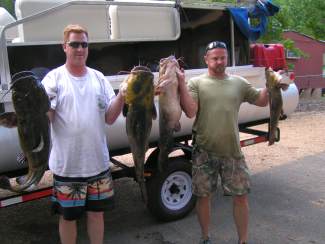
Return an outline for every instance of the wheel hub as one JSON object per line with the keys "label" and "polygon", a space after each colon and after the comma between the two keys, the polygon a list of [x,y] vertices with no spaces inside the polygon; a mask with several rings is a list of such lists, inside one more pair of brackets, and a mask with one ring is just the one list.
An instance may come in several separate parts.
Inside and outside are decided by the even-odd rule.
{"label": "wheel hub", "polygon": [[168,176],[163,184],[161,192],[161,198],[163,203],[166,208],[173,210],[177,210],[183,208],[191,199],[192,195],[191,180],[191,176],[187,173],[183,171],[177,171]]}
{"label": "wheel hub", "polygon": [[179,194],[180,190],[178,186],[179,185],[173,184],[172,184],[169,190],[170,194]]}

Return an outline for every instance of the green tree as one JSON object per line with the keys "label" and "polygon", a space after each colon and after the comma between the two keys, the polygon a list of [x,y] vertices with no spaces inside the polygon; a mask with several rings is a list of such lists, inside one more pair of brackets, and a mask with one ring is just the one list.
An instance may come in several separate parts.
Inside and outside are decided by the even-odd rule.
{"label": "green tree", "polygon": [[263,42],[278,41],[282,40],[282,34],[283,30],[291,30],[299,32],[310,36],[317,39],[325,40],[325,1],[321,0],[274,0],[273,2],[281,7],[279,13],[274,16],[269,18],[270,22],[269,21],[267,33],[261,40]]}
{"label": "green tree", "polygon": [[[269,22],[267,31],[265,36],[264,36],[258,41],[267,43],[283,41],[282,34],[283,30],[293,30],[310,36],[316,39],[325,40],[325,0],[274,0],[271,2],[280,7],[280,11],[274,16],[269,18]],[[235,4],[239,1],[233,0],[211,0],[211,2],[219,2],[233,4]],[[253,23],[257,23],[254,20]]]}
{"label": "green tree", "polygon": [[[292,40],[283,38],[282,34],[284,30],[291,30],[296,31],[320,40],[325,40],[325,0],[274,0],[271,2],[280,7],[280,11],[275,15],[268,18],[268,27],[265,35],[260,38],[257,42],[264,43],[282,43],[285,47],[287,49],[297,54],[297,55],[308,56],[294,46],[294,42]],[[212,0],[214,2],[220,2],[233,4],[238,1],[226,0],[222,1]],[[254,25],[258,24],[258,20],[254,19],[250,22]]]}
{"label": "green tree", "polygon": [[0,0],[0,7],[1,7],[5,8],[8,12],[14,16],[15,16],[14,11],[14,0]]}

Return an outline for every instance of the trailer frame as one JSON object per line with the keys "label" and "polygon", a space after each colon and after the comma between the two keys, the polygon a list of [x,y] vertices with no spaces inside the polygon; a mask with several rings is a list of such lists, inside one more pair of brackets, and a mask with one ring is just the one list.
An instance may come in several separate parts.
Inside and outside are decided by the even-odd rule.
{"label": "trailer frame", "polygon": [[[180,198],[176,195],[178,198],[172,200],[184,205],[184,211],[179,211],[183,209],[177,209],[177,211],[171,211],[165,208],[163,204],[168,204],[168,198],[164,200],[164,194],[159,192],[149,198],[148,209],[154,216],[160,220],[169,221],[181,218],[188,214],[194,207],[196,200],[192,194],[189,200],[189,196],[184,200]],[[3,208],[51,196],[52,194],[52,186],[48,186],[41,188],[28,190],[24,192],[4,197],[0,197],[0,208]],[[244,147],[268,141],[269,136],[269,132],[258,129],[253,129],[252,127],[269,123],[269,119],[263,119],[261,120],[240,124],[239,125],[239,131],[249,135],[249,138],[243,139],[240,142],[241,147]],[[128,166],[114,157],[124,155],[130,153],[130,148],[125,148],[109,152],[111,156],[111,161],[114,166],[115,170],[112,170],[112,176],[114,180],[125,177],[131,178],[135,179],[135,173],[134,166]],[[182,172],[182,168],[177,171],[182,174],[187,170],[187,176],[191,176],[189,170],[191,163],[190,161],[192,148],[191,141],[191,135],[184,136],[175,138],[174,149],[172,150],[180,150],[184,153],[177,157],[170,157],[172,167],[173,160],[180,161],[184,159],[187,169]],[[159,182],[164,183],[165,179],[158,181],[156,177],[160,177],[157,167],[156,159],[159,151],[158,142],[149,143],[149,147],[153,150],[148,157],[146,161],[144,174],[146,179],[147,187],[150,182],[156,183]],[[277,140],[275,141],[280,141],[280,131],[278,127]],[[162,189],[163,185],[160,186],[154,185],[155,189]],[[190,182],[187,182],[187,188],[189,188]],[[187,189],[187,194],[189,194],[190,189]],[[176,177],[183,177],[181,174]],[[175,192],[175,183],[173,186]]]}

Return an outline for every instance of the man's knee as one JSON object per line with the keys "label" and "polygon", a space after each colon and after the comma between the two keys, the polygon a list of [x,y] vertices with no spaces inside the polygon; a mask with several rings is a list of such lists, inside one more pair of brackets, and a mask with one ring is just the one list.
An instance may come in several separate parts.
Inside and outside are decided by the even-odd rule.
{"label": "man's knee", "polygon": [[104,212],[103,212],[87,211],[87,217],[91,220],[98,220],[103,219],[104,215]]}

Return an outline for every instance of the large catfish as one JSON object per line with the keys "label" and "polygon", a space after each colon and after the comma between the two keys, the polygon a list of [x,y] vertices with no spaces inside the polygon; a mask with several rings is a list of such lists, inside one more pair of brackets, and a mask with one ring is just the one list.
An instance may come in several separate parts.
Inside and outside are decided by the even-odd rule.
{"label": "large catfish", "polygon": [[154,105],[154,85],[153,80],[154,76],[149,68],[142,66],[136,66],[131,71],[126,81],[127,85],[125,100],[125,106],[123,110],[123,113],[126,118],[126,130],[135,166],[136,179],[140,187],[143,200],[147,205],[147,193],[145,184],[144,173],[145,154],[148,148],[148,141],[152,125],[152,120],[156,118],[156,113]]}
{"label": "large catfish", "polygon": [[20,146],[27,161],[29,169],[28,173],[18,185],[11,185],[9,179],[5,176],[0,176],[0,188],[2,188],[17,192],[20,192],[25,190],[32,185],[38,183],[47,169],[50,149],[50,136],[49,121],[46,113],[50,107],[49,99],[47,94],[39,79],[30,72],[27,71],[18,73],[13,76],[10,90],[12,91],[12,100],[15,111],[15,113],[5,113],[0,116],[0,125],[10,128],[17,126]]}
{"label": "large catfish", "polygon": [[159,146],[158,167],[161,172],[166,166],[168,162],[168,155],[173,144],[173,136],[174,132],[179,131],[181,127],[179,122],[182,112],[180,104],[180,96],[178,90],[178,83],[177,72],[179,69],[179,63],[173,55],[168,57],[160,60],[159,79],[158,86],[160,86],[159,101]]}
{"label": "large catfish", "polygon": [[272,68],[266,68],[265,70],[266,82],[266,87],[268,88],[269,98],[270,115],[269,132],[269,145],[273,145],[276,140],[277,136],[276,136],[278,124],[281,114],[283,111],[283,101],[282,97],[281,90],[285,90],[288,88],[288,84],[283,82],[282,81],[282,77],[278,72],[274,72]]}

